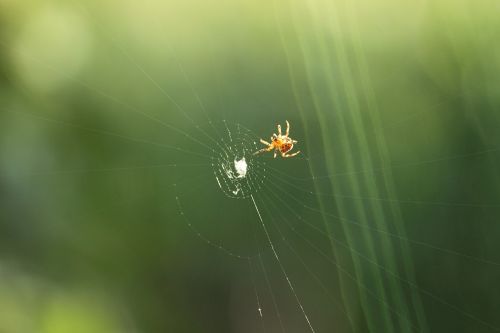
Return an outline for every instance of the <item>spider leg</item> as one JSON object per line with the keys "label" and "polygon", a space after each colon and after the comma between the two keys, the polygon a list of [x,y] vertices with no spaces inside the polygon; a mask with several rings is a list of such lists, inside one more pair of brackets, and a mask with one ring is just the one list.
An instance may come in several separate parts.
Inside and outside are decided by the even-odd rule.
{"label": "spider leg", "polygon": [[263,145],[264,144],[268,146],[271,146],[271,144],[266,141],[262,139],[260,139],[260,141]]}
{"label": "spider leg", "polygon": [[290,130],[290,125],[288,121],[289,120],[286,120],[287,128],[286,127],[286,132],[285,136],[287,136],[288,138]]}
{"label": "spider leg", "polygon": [[292,144],[293,142],[294,144],[298,142],[297,140],[292,140]]}
{"label": "spider leg", "polygon": [[266,147],[261,149],[254,153],[253,155],[256,155],[264,152],[268,152],[275,148],[274,147],[272,144],[271,144],[262,139],[260,139],[260,142],[268,146]]}
{"label": "spider leg", "polygon": [[255,152],[253,155],[256,155],[264,152],[268,152],[274,149],[274,148],[271,144],[269,147],[263,148]]}
{"label": "spider leg", "polygon": [[288,154],[284,153],[282,155],[283,158],[288,158],[293,157],[299,154],[301,152],[299,151],[296,152],[292,154]]}
{"label": "spider leg", "polygon": [[279,124],[277,125],[278,131],[279,136],[282,136],[281,127],[281,125]]}
{"label": "spider leg", "polygon": [[275,150],[274,153],[274,158],[276,158],[277,154],[277,150]]}

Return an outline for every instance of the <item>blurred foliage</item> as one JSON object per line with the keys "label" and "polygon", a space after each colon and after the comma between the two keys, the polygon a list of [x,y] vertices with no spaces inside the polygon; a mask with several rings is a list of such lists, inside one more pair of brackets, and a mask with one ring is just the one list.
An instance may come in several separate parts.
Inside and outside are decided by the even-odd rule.
{"label": "blurred foliage", "polygon": [[[76,0],[0,1],[0,332],[237,332],[280,331],[280,320],[287,332],[308,332],[308,327],[273,256],[250,200],[230,200],[219,191],[210,166],[199,168],[192,165],[211,163],[203,144],[212,145],[199,128],[222,140],[225,127],[209,128],[209,119],[243,124],[259,137],[268,138],[277,124],[289,120],[303,158],[278,161],[263,155],[269,184],[255,195],[283,264],[317,332],[344,331],[367,332],[491,332],[500,328],[499,245],[500,163],[500,42],[500,2],[462,0],[404,2],[392,0],[159,1]],[[207,245],[183,220],[174,196],[182,196],[183,210],[207,239],[254,257],[249,265]],[[333,235],[328,239],[301,224],[299,215]],[[311,173],[319,179],[301,183]]]}

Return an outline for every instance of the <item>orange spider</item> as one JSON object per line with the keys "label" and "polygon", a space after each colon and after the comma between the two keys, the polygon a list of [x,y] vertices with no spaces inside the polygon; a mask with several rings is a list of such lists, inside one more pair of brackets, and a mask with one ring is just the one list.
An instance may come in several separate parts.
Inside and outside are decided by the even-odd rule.
{"label": "orange spider", "polygon": [[300,153],[300,151],[290,154],[286,154],[292,150],[294,145],[297,141],[290,138],[289,136],[290,126],[288,121],[286,121],[287,127],[285,135],[282,135],[281,129],[281,125],[277,124],[278,131],[278,135],[274,134],[271,138],[271,144],[260,138],[260,142],[268,146],[254,153],[254,155],[264,152],[269,152],[274,150],[274,158],[276,158],[278,150],[280,152],[282,157],[285,158],[293,157]]}

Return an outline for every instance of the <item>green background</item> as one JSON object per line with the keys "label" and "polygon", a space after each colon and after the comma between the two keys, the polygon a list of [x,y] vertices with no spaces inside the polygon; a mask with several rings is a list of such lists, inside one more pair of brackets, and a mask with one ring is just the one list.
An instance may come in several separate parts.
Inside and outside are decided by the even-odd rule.
{"label": "green background", "polygon": [[[0,333],[47,332],[310,332],[304,312],[315,332],[490,332],[500,331],[500,171],[500,3],[496,1],[398,1],[390,0],[158,1],[28,1],[0,0]],[[250,170],[263,187],[251,189],[255,200],[227,198],[216,184],[211,157],[218,141],[231,145],[223,120],[234,130],[237,123],[251,130],[254,140],[269,138],[277,124],[289,119],[300,155],[292,159],[273,159],[271,154],[254,157],[263,167]],[[280,263],[272,251],[262,225],[266,226]]]}

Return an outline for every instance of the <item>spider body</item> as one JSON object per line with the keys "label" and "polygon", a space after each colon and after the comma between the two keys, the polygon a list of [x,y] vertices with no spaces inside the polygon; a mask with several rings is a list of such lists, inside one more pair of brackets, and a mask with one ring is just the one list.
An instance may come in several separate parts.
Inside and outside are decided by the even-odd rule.
{"label": "spider body", "polygon": [[269,152],[274,150],[274,158],[276,158],[278,151],[283,158],[293,157],[300,153],[300,151],[291,154],[287,154],[293,149],[295,143],[297,143],[297,141],[290,138],[289,135],[290,130],[290,126],[288,121],[286,121],[287,126],[285,135],[282,135],[281,129],[281,125],[277,124],[278,131],[278,135],[273,134],[271,138],[271,143],[268,142],[260,138],[260,142],[268,146],[254,153],[254,155],[264,152]]}
{"label": "spider body", "polygon": [[293,148],[293,144],[291,143],[281,143],[281,145],[280,149],[281,153],[287,153],[289,151]]}

